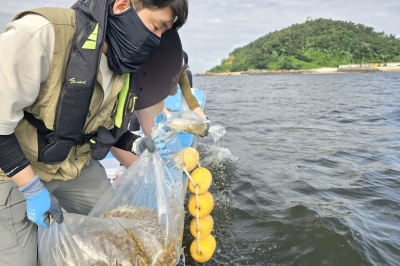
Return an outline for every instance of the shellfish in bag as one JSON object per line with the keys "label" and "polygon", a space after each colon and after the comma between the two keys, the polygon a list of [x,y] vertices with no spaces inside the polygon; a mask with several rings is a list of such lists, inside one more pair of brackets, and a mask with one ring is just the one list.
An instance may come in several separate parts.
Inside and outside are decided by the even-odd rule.
{"label": "shellfish in bag", "polygon": [[171,115],[171,120],[166,123],[169,130],[178,133],[190,133],[198,135],[202,137],[206,137],[207,126],[207,122],[202,121],[193,111],[190,110],[186,111],[173,111],[169,112]]}
{"label": "shellfish in bag", "polygon": [[114,182],[112,187],[104,194],[88,216],[68,213],[64,213],[64,221],[61,225],[53,221],[49,229],[39,228],[39,260],[42,266],[77,265],[81,266],[96,265],[102,266],[109,265],[117,266],[140,265],[177,265],[180,257],[183,231],[184,213],[184,192],[182,179],[183,173],[183,151],[179,140],[174,134],[162,132],[166,137],[167,149],[172,153],[163,159],[157,152],[151,153],[146,150],[132,166],[127,169],[123,175]]}

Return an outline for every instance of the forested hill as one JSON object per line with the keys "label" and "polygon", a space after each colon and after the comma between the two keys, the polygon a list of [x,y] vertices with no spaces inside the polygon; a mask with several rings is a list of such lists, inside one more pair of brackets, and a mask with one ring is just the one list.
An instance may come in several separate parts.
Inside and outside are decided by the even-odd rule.
{"label": "forested hill", "polygon": [[213,73],[244,71],[251,69],[268,69],[272,70],[285,69],[310,69],[324,67],[337,67],[342,64],[348,64],[392,62],[400,61],[400,39],[391,34],[389,35],[384,32],[377,32],[371,27],[351,22],[340,21],[328,19],[318,19],[311,21],[307,21],[301,24],[295,24],[279,31],[272,32],[256,40],[245,46],[236,49],[230,54],[228,59],[222,60],[221,64],[208,71]]}

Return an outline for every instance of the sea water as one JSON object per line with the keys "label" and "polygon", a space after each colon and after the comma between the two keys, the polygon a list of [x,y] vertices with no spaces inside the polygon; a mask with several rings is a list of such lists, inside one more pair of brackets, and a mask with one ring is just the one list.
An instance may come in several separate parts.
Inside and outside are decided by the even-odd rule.
{"label": "sea water", "polygon": [[[209,190],[214,197],[215,205],[211,215],[214,219],[213,235],[217,243],[217,248],[212,258],[205,265],[399,265],[400,251],[400,73],[365,73],[359,74],[305,75],[289,75],[194,77],[194,86],[205,91],[207,98],[205,112],[211,119],[212,125],[222,125],[226,131],[222,145],[215,145],[212,135],[199,139],[200,164],[212,172],[213,182]],[[186,265],[202,265],[192,260],[189,253],[189,247],[193,240],[188,227],[192,217],[186,214],[184,240]]]}

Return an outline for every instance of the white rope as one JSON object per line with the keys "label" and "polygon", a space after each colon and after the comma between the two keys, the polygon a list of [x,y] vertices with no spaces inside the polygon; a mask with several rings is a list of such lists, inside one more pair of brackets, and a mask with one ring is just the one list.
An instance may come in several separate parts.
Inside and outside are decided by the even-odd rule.
{"label": "white rope", "polygon": [[196,191],[195,195],[196,197],[196,221],[197,239],[197,252],[200,253],[201,253],[200,246],[200,234],[199,221],[199,217],[198,213],[199,209],[198,194],[198,185],[195,183],[190,174],[186,169],[184,166],[184,171],[193,185],[194,187],[195,185]]}
{"label": "white rope", "polygon": [[197,237],[198,253],[201,253],[200,246],[200,234],[199,221],[198,212],[199,208],[198,199],[198,187],[196,184],[196,221]]}
{"label": "white rope", "polygon": [[182,247],[182,248],[181,252],[183,265],[186,266],[185,263],[186,262],[185,258],[184,249],[187,247],[186,246]]}

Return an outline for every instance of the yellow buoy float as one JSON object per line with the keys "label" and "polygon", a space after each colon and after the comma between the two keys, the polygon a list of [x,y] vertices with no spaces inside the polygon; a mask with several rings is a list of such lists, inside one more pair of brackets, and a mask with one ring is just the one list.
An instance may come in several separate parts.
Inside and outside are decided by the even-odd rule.
{"label": "yellow buoy float", "polygon": [[[209,235],[210,235],[213,229],[214,223],[212,216],[208,215],[207,216],[200,218],[199,219],[199,223],[200,239],[203,239]],[[195,218],[194,217],[190,224],[190,231],[193,237],[197,238],[198,233],[197,230],[197,219]]]}
{"label": "yellow buoy float", "polygon": [[[191,177],[198,187],[198,194],[202,194],[206,192],[210,188],[212,181],[212,176],[209,170],[203,167],[198,167],[200,168],[197,168],[191,172]],[[189,189],[192,193],[196,193],[196,188],[190,181],[189,185]]]}
{"label": "yellow buoy float", "polygon": [[193,194],[189,197],[188,204],[188,210],[191,215],[195,217],[196,217],[196,210],[198,207],[198,217],[201,218],[206,216],[210,214],[213,209],[214,205],[214,200],[212,195],[210,192],[206,191],[204,194],[198,195],[198,205],[197,207],[196,200],[196,196],[197,195]]}
{"label": "yellow buoy float", "polygon": [[[214,237],[210,234],[204,238],[199,240],[199,241],[195,238],[191,244],[190,249],[190,253],[193,259],[201,263],[208,262],[206,261],[210,260],[215,251],[216,247],[216,242]],[[200,246],[199,248],[198,246],[198,241]],[[200,248],[200,254],[198,251]]]}
{"label": "yellow buoy float", "polygon": [[184,162],[184,166],[187,171],[190,172],[196,167],[199,162],[199,154],[197,150],[195,148],[191,147],[187,147],[183,149]]}

